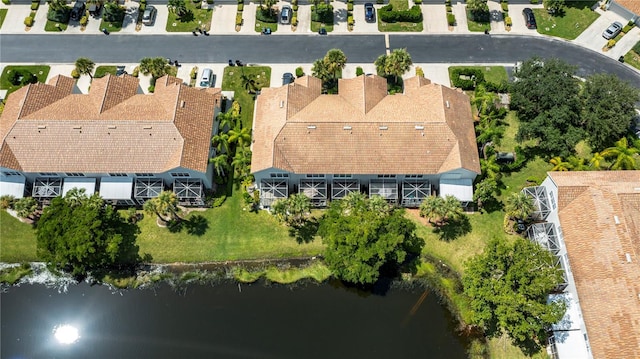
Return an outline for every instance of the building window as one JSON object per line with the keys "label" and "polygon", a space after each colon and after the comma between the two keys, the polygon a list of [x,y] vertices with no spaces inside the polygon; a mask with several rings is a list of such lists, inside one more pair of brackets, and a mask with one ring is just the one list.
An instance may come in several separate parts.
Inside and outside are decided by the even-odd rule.
{"label": "building window", "polygon": [[65,173],[67,177],[84,177],[84,174],[82,173]]}
{"label": "building window", "polygon": [[46,172],[42,172],[38,174],[41,176],[50,177],[55,177],[59,175],[56,173]]}
{"label": "building window", "polygon": [[270,173],[270,177],[273,178],[288,178],[289,176],[289,174],[285,173]]}
{"label": "building window", "polygon": [[127,177],[127,174],[125,173],[109,173],[109,176],[116,177]]}
{"label": "building window", "polygon": [[5,171],[7,172],[3,172],[1,173],[5,176],[20,176],[22,175],[18,172],[12,171]]}
{"label": "building window", "polygon": [[334,173],[333,178],[350,178],[353,176],[350,174],[335,174]]}
{"label": "building window", "polygon": [[550,194],[549,195],[553,211],[554,210],[556,209],[556,204],[554,194],[554,192],[550,192]]}
{"label": "building window", "polygon": [[383,175],[377,175],[378,178],[396,178],[396,175],[392,175],[387,174]]}
{"label": "building window", "polygon": [[323,178],[326,176],[323,174],[308,174],[307,173],[306,178]]}
{"label": "building window", "polygon": [[190,177],[190,174],[188,173],[171,173],[171,176],[174,177]]}
{"label": "building window", "polygon": [[152,177],[155,175],[152,173],[136,173],[134,174],[138,177]]}
{"label": "building window", "polygon": [[411,179],[411,178],[415,179],[419,178],[423,178],[423,175],[419,175],[414,174],[410,175],[405,175],[405,178]]}

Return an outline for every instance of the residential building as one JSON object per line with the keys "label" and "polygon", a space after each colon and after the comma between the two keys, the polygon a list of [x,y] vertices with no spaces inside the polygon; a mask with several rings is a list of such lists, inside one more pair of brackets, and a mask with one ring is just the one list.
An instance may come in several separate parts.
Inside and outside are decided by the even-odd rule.
{"label": "residential building", "polygon": [[568,311],[562,321],[553,326],[550,348],[554,358],[640,358],[640,171],[583,171],[579,172],[550,172],[547,178],[540,186],[527,188],[523,190],[534,198],[537,210],[533,217],[537,221],[527,229],[529,238],[549,249],[557,257],[565,275],[565,282],[557,289],[561,296],[553,295],[554,300],[562,298],[567,301]]}
{"label": "residential building", "polygon": [[633,21],[638,25],[640,18],[640,1],[636,0],[610,0],[606,5],[607,9],[614,12],[628,20]]}
{"label": "residential building", "polygon": [[294,83],[277,88],[264,88],[257,99],[253,124],[252,169],[260,194],[261,206],[266,209],[276,200],[287,197],[290,193],[305,193],[315,205],[322,206],[328,201],[342,198],[352,191],[361,191],[371,196],[379,195],[391,202],[408,207],[416,207],[435,190],[441,196],[452,194],[465,203],[472,202],[472,183],[480,171],[479,159],[469,98],[460,91],[436,84],[420,76],[404,80],[404,93],[391,95],[387,91],[387,79],[374,75],[364,75],[349,79],[339,79],[338,94],[322,94],[322,83],[318,78],[307,76],[296,79]]}
{"label": "residential building", "polygon": [[26,86],[11,94],[0,119],[0,194],[9,194],[19,198],[27,194],[44,201],[67,192],[72,188],[84,188],[88,195],[98,192],[106,200],[114,204],[127,205],[140,204],[171,187],[182,204],[203,204],[203,190],[211,188],[213,171],[208,159],[212,156],[211,137],[216,129],[215,118],[220,109],[221,99],[220,89],[199,89],[188,87],[175,77],[166,76],[157,80],[154,94],[142,94],[136,77],[107,75],[93,80],[88,94],[75,93],[75,79],[58,75],[45,84],[39,83]]}

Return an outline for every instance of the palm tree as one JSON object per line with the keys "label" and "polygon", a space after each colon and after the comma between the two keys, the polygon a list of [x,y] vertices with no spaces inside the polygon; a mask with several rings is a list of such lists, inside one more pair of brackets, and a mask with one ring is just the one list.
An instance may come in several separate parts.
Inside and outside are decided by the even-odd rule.
{"label": "palm tree", "polygon": [[311,202],[310,198],[305,195],[301,193],[297,193],[288,198],[288,210],[290,218],[289,224],[294,227],[299,227],[303,225],[311,211]]}
{"label": "palm tree", "polygon": [[479,126],[477,127],[480,131],[476,138],[478,143],[484,146],[489,143],[493,143],[495,145],[499,145],[504,134],[505,130],[504,126],[494,125],[496,126],[489,126],[482,128]]}
{"label": "palm tree", "polygon": [[247,127],[242,127],[239,125],[234,128],[228,131],[229,136],[228,140],[230,144],[236,144],[241,148],[249,145],[251,141],[251,129]]}
{"label": "palm tree", "polygon": [[177,16],[179,18],[186,14],[187,10],[186,5],[184,0],[169,0],[168,5],[169,9],[173,11]]}
{"label": "palm tree", "polygon": [[327,65],[323,59],[319,59],[315,61],[314,62],[312,68],[312,74],[313,76],[318,78],[324,82],[325,82],[331,78],[331,74],[328,69]]}
{"label": "palm tree", "polygon": [[390,75],[393,75],[397,84],[398,78],[405,74],[410,68],[413,63],[410,55],[406,49],[394,49],[391,53],[386,60],[385,72]]}
{"label": "palm tree", "polygon": [[381,215],[385,215],[389,213],[390,212],[392,208],[390,204],[381,196],[377,195],[370,197],[369,203],[369,207],[372,211]]}
{"label": "palm tree", "polygon": [[497,96],[493,93],[486,90],[485,84],[478,84],[475,89],[473,98],[472,103],[476,108],[479,117],[482,114],[489,114],[494,107],[497,100]]}
{"label": "palm tree", "polygon": [[505,207],[505,212],[510,218],[527,219],[536,209],[532,198],[528,195],[521,191],[519,192],[515,192],[509,195],[506,200]]}
{"label": "palm tree", "polygon": [[383,54],[378,57],[374,62],[375,67],[376,69],[376,73],[380,76],[385,76],[387,75],[386,70],[387,54]]}
{"label": "palm tree", "polygon": [[18,217],[22,218],[26,218],[31,217],[38,207],[37,201],[32,197],[24,197],[19,199],[14,203],[13,207]]}
{"label": "palm tree", "polygon": [[160,195],[145,202],[143,207],[146,212],[157,216],[159,220],[166,223],[172,220],[180,219],[178,215],[178,199],[176,195],[173,191],[164,191],[159,194]]}
{"label": "palm tree", "polygon": [[218,152],[225,153],[229,153],[230,151],[229,134],[225,132],[220,133],[220,132],[212,137],[212,144],[216,149]]}
{"label": "palm tree", "polygon": [[89,75],[91,79],[92,77],[92,73],[95,67],[95,64],[91,59],[83,57],[79,57],[75,62],[75,68],[77,72],[81,75]]}
{"label": "palm tree", "polygon": [[464,212],[460,202],[455,196],[451,195],[446,195],[442,203],[442,222],[447,222],[454,221],[458,219],[463,216]]}
{"label": "palm tree", "polygon": [[322,61],[325,62],[327,71],[331,74],[333,79],[337,79],[340,73],[345,67],[347,62],[347,58],[343,51],[336,49],[332,49],[328,51]]}
{"label": "palm tree", "polygon": [[262,11],[263,7],[262,5],[264,4],[264,6],[268,12],[270,16],[273,16],[274,14],[273,7],[277,2],[279,0],[261,0],[261,4],[263,2],[260,7]]}
{"label": "palm tree", "polygon": [[623,137],[623,138],[616,142],[614,147],[607,148],[601,152],[601,155],[606,158],[610,158],[615,159],[608,169],[616,170],[632,170],[636,168],[636,161],[635,157],[640,151],[636,148],[628,146],[627,138]]}
{"label": "palm tree", "polygon": [[560,156],[557,156],[553,158],[548,162],[554,166],[551,170],[552,171],[568,171],[570,167],[569,163],[564,161]]}
{"label": "palm tree", "polygon": [[601,169],[602,162],[605,160],[604,156],[602,156],[602,154],[598,152],[597,152],[593,154],[591,159],[589,161],[589,166],[596,169]]}
{"label": "palm tree", "polygon": [[358,191],[359,192],[350,192],[344,197],[340,200],[342,212],[347,215],[352,211],[363,206],[366,201],[366,195]]}
{"label": "palm tree", "polygon": [[151,58],[148,57],[141,59],[139,70],[142,74],[147,75],[151,74],[151,75],[155,80],[167,74],[167,69],[168,63],[166,59],[161,57]]}
{"label": "palm tree", "polygon": [[235,126],[237,121],[237,116],[231,111],[233,110],[226,111],[228,112],[218,114],[217,120],[219,121],[218,132],[222,132],[229,129],[234,127]]}
{"label": "palm tree", "polygon": [[568,159],[568,161],[570,168],[570,170],[575,171],[583,171],[587,169],[587,167],[585,163],[585,159],[581,157],[571,155]]}
{"label": "palm tree", "polygon": [[255,78],[253,75],[246,75],[242,69],[241,78],[241,83],[242,81],[244,87],[248,92],[250,94],[255,94],[259,89],[259,87]]}
{"label": "palm tree", "polygon": [[427,219],[429,223],[433,224],[432,219],[435,219],[437,224],[443,215],[444,211],[444,201],[441,197],[435,196],[427,196],[422,202],[419,208],[419,215]]}
{"label": "palm tree", "polygon": [[244,177],[249,175],[250,173],[251,155],[251,151],[246,148],[240,148],[236,153],[231,164],[234,168],[236,173],[239,177]]}
{"label": "palm tree", "polygon": [[497,162],[496,155],[494,154],[485,159],[480,159],[482,173],[488,178],[495,179],[497,181],[501,178],[501,170],[500,166]]}
{"label": "palm tree", "polygon": [[226,170],[228,170],[229,166],[229,159],[227,154],[226,153],[222,153],[210,159],[210,161],[213,165],[215,170],[219,177],[220,176],[224,176]]}

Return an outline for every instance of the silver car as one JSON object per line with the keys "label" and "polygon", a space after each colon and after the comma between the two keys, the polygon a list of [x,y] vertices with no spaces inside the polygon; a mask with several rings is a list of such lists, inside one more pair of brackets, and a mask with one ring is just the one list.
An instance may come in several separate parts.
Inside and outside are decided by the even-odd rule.
{"label": "silver car", "polygon": [[617,22],[613,22],[603,33],[602,36],[607,40],[615,38],[621,31],[623,27],[621,23]]}
{"label": "silver car", "polygon": [[155,21],[155,19],[157,11],[155,7],[151,5],[147,5],[143,14],[142,21],[143,24],[147,26],[152,26]]}

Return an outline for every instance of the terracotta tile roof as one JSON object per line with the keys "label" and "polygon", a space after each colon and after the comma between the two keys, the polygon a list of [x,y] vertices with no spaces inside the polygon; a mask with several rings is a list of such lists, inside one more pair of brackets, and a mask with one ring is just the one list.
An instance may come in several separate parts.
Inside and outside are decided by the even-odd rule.
{"label": "terracotta tile roof", "polygon": [[[594,358],[640,358],[640,171],[596,171],[590,172],[553,172],[548,174],[558,187],[558,195],[563,200],[558,203],[559,215],[570,264],[573,274]],[[630,255],[631,262],[627,261],[626,254]]]}
{"label": "terracotta tile roof", "polygon": [[615,0],[615,2],[622,6],[633,13],[637,15],[640,15],[640,0]]}
{"label": "terracotta tile roof", "polygon": [[339,81],[339,95],[320,95],[319,80],[305,77],[288,86],[264,89],[257,100],[253,131],[254,139],[252,165],[253,172],[273,167],[298,173],[410,174],[417,173],[438,173],[461,167],[479,173],[480,169],[469,99],[462,93],[434,84],[424,79],[407,79],[408,85],[404,94],[386,95],[386,80],[376,76],[362,76]]}
{"label": "terracotta tile roof", "polygon": [[[64,77],[57,78],[51,85],[31,85],[16,92],[10,96],[0,121],[3,141],[0,151],[0,166],[31,172],[141,172],[159,173],[179,166],[206,173],[210,146],[210,137],[213,129],[215,109],[220,106],[220,89],[204,90],[187,87],[180,82],[167,77],[158,80],[156,87],[157,93],[152,95],[138,94],[138,80],[130,76],[117,77],[108,75],[104,78],[94,80],[89,95],[70,94],[72,87]],[[48,94],[46,101],[31,97],[31,93]],[[64,91],[65,96],[58,95]]]}

